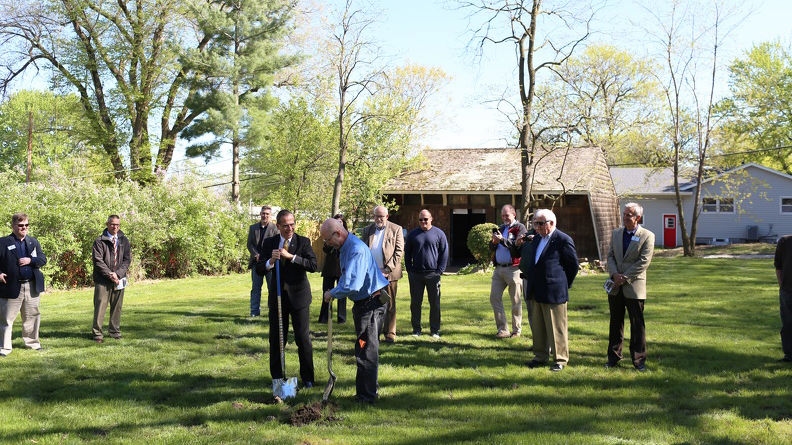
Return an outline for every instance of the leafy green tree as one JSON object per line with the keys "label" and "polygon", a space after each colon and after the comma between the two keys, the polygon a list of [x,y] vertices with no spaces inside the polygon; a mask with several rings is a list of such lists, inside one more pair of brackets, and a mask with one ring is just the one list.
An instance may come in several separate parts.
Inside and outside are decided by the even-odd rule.
{"label": "leafy green tree", "polygon": [[108,163],[106,154],[101,151],[92,135],[91,128],[79,104],[79,98],[75,95],[58,95],[51,92],[21,91],[12,95],[0,105],[0,156],[3,160],[0,170],[25,172],[27,165],[28,127],[32,129],[32,161],[33,173],[31,180],[36,181],[53,171],[58,169],[71,176],[97,174],[106,169]]}
{"label": "leafy green tree", "polygon": [[187,139],[192,140],[210,134],[215,137],[211,141],[195,143],[187,148],[187,156],[203,156],[208,159],[215,155],[223,144],[232,145],[233,168],[232,177],[232,201],[239,202],[239,177],[240,149],[246,142],[246,133],[251,124],[249,109],[267,110],[278,102],[266,94],[276,71],[294,62],[295,58],[280,55],[278,43],[287,30],[287,26],[293,4],[287,1],[267,0],[225,0],[221,1],[199,1],[190,3],[204,36],[212,37],[212,45],[205,51],[192,51],[188,57],[191,65],[199,66],[206,77],[200,84],[200,90],[188,104],[195,111],[205,110],[205,114],[195,120],[180,134]]}
{"label": "leafy green tree", "polygon": [[490,248],[492,237],[492,230],[498,228],[498,226],[492,223],[477,224],[469,231],[466,244],[468,248],[480,266],[486,270],[491,261],[492,255]]}
{"label": "leafy green tree", "polygon": [[255,125],[249,135],[253,146],[246,151],[243,164],[250,180],[245,182],[246,191],[255,202],[271,204],[312,215],[319,219],[323,217],[329,204],[336,156],[337,127],[332,118],[331,111],[320,102],[312,103],[305,97],[300,97],[276,107],[268,118],[266,125]]}
{"label": "leafy green tree", "polygon": [[732,166],[746,162],[756,162],[792,174],[792,52],[779,41],[757,44],[746,52],[744,58],[735,60],[729,67],[730,85],[731,96],[720,103],[718,109],[720,114],[726,118],[722,135],[727,143],[723,144],[724,152],[750,151],[750,153],[720,157]]}

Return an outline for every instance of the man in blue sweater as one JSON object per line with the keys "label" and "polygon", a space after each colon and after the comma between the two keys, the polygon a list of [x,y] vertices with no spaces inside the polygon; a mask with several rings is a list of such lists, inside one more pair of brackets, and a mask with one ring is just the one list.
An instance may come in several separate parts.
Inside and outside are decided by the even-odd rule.
{"label": "man in blue sweater", "polygon": [[325,243],[340,250],[341,276],[336,287],[324,292],[324,301],[328,303],[333,299],[347,298],[353,302],[353,317],[356,334],[355,353],[357,365],[356,384],[356,401],[373,404],[378,396],[378,348],[383,316],[387,310],[388,295],[385,290],[390,282],[381,272],[368,246],[346,230],[340,221],[328,218],[321,226],[320,233]]}
{"label": "man in blue sweater", "polygon": [[408,275],[411,298],[411,320],[414,336],[422,336],[421,321],[421,310],[423,299],[424,289],[426,289],[430,310],[430,326],[432,338],[439,338],[441,320],[440,303],[440,278],[446,267],[448,256],[448,244],[446,236],[442,230],[432,226],[432,214],[424,208],[419,214],[419,227],[411,231],[408,235],[405,242],[405,265]]}

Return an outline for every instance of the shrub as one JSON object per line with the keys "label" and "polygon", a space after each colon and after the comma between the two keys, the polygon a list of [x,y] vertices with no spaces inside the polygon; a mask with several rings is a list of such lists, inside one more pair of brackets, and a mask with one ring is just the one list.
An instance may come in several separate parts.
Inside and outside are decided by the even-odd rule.
{"label": "shrub", "polygon": [[2,173],[0,177],[0,186],[5,192],[0,198],[0,224],[9,227],[11,214],[18,212],[27,212],[31,223],[30,234],[39,240],[49,262],[44,271],[48,282],[55,287],[71,287],[92,285],[92,264],[91,255],[93,242],[102,233],[107,216],[114,214],[121,216],[121,229],[130,239],[133,258],[129,273],[130,279],[170,277],[176,278],[194,274],[215,274],[241,270],[245,264],[247,227],[252,223],[249,217],[214,192],[203,188],[195,176],[170,177],[143,188],[133,182],[122,181],[111,186],[99,185],[88,179],[72,179],[60,176],[53,177],[46,183],[20,184],[15,173]]}
{"label": "shrub", "polygon": [[492,253],[489,247],[492,239],[492,229],[498,229],[497,225],[490,223],[485,223],[474,226],[469,232],[467,239],[467,247],[482,268],[486,269],[490,262]]}

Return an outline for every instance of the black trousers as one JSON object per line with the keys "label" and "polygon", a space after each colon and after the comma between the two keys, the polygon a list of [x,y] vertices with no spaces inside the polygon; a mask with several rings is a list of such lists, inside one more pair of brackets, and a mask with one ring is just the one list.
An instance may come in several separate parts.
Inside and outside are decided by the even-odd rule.
{"label": "black trousers", "polygon": [[[340,299],[334,299],[337,303],[337,323],[346,323],[346,306],[347,298],[342,298]],[[340,277],[334,277],[324,276],[322,289],[323,293],[335,287]],[[326,324],[328,320],[328,304],[322,297],[322,302],[318,322],[322,324]]]}
{"label": "black trousers", "polygon": [[365,300],[354,302],[352,309],[356,335],[355,354],[357,366],[356,383],[356,394],[359,399],[366,402],[373,402],[378,396],[378,387],[379,339],[384,315],[387,310],[387,304],[382,304],[378,298],[370,298]]}
{"label": "black trousers", "polygon": [[441,321],[440,300],[440,284],[441,274],[433,272],[408,272],[411,300],[410,308],[411,310],[411,320],[413,332],[421,332],[421,315],[424,289],[426,289],[427,297],[430,309],[429,323],[430,329],[432,334],[439,333]]}
{"label": "black trousers", "polygon": [[[297,346],[300,366],[300,375],[302,382],[314,382],[314,368],[312,354],[312,344],[309,332],[309,325],[310,305],[298,310],[292,307],[287,297],[283,295],[282,300],[283,330],[284,347],[288,343],[289,323],[290,317],[294,330],[295,342]],[[282,374],[278,329],[277,298],[268,299],[269,306],[268,311],[269,321],[270,371],[273,379],[288,377]],[[293,374],[287,368],[287,374]]]}
{"label": "black trousers", "polygon": [[645,300],[625,298],[622,288],[617,295],[609,295],[610,321],[608,355],[608,362],[616,362],[622,359],[622,348],[624,337],[624,325],[625,307],[630,319],[630,354],[634,366],[644,365],[646,357],[646,346],[645,325],[643,313]]}

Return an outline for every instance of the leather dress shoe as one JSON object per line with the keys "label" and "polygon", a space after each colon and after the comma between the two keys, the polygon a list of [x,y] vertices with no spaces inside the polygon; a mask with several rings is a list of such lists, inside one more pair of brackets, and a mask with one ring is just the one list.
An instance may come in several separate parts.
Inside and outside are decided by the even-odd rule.
{"label": "leather dress shoe", "polygon": [[517,338],[521,337],[521,332],[515,332],[510,334],[510,338]]}
{"label": "leather dress shoe", "polygon": [[511,334],[507,332],[503,331],[499,332],[495,335],[495,338],[501,339],[506,338],[510,338],[511,336]]}
{"label": "leather dress shoe", "polygon": [[562,364],[554,364],[549,367],[550,371],[556,372],[560,371],[564,369],[564,365]]}
{"label": "leather dress shoe", "polygon": [[314,383],[309,381],[307,382],[305,382],[303,386],[305,387],[303,388],[312,388],[314,385]]}
{"label": "leather dress shoe", "polygon": [[103,339],[101,338],[95,338],[94,341],[99,344],[103,343]]}
{"label": "leather dress shoe", "polygon": [[644,364],[640,364],[640,365],[635,366],[635,369],[639,371],[640,372],[645,372],[648,370],[646,366]]}
{"label": "leather dress shoe", "polygon": [[532,369],[543,366],[547,363],[545,363],[534,360],[531,361],[526,363],[527,367],[531,369]]}
{"label": "leather dress shoe", "polygon": [[792,358],[785,356],[784,357],[776,361],[783,363],[787,363],[792,362]]}
{"label": "leather dress shoe", "polygon": [[384,339],[384,343],[388,343],[390,344],[395,343],[395,339],[391,337],[387,337]]}
{"label": "leather dress shoe", "polygon": [[619,367],[619,362],[617,361],[609,361],[604,364],[605,368],[615,368]]}

